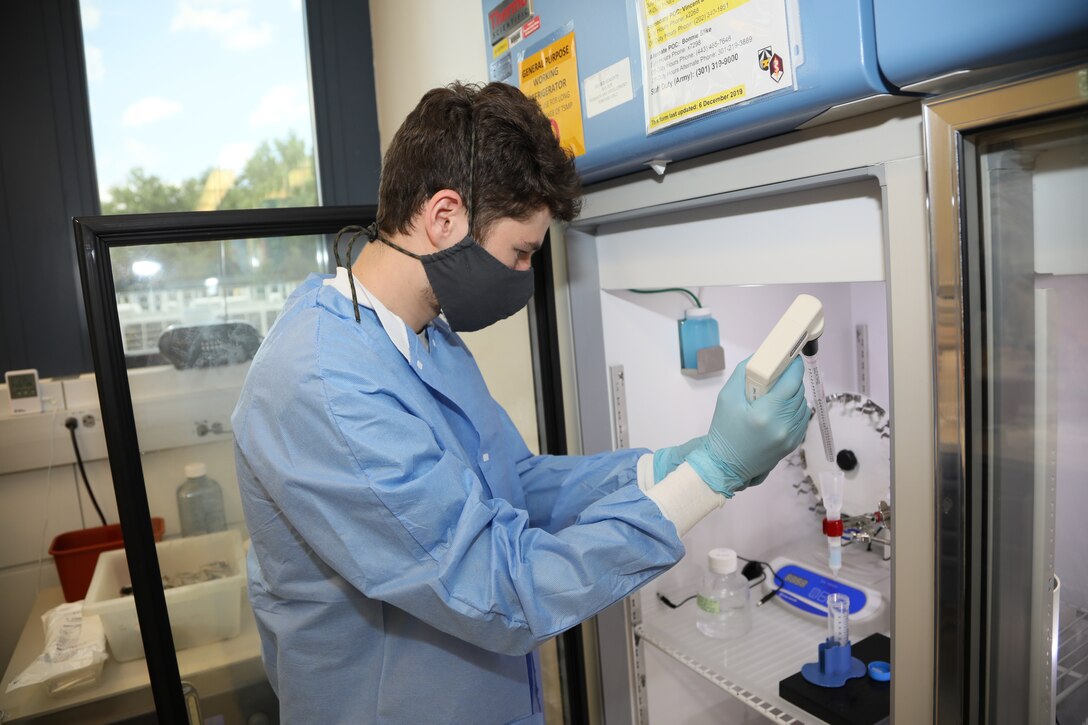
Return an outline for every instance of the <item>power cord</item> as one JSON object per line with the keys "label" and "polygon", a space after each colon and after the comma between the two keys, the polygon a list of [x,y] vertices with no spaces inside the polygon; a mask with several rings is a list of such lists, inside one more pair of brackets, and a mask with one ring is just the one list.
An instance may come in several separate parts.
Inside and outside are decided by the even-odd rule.
{"label": "power cord", "polygon": [[757,602],[756,607],[760,607],[779,593],[784,586],[784,582],[778,575],[774,568],[767,562],[747,559],[738,555],[738,559],[748,562],[745,566],[742,572],[749,569],[753,564],[761,568],[765,567],[770,570],[773,577],[773,581],[777,584],[776,588],[764,596]]}
{"label": "power cord", "polygon": [[674,603],[658,591],[657,597],[662,603],[672,609],[676,609],[691,600],[696,598],[699,595],[694,594],[686,598],[678,603]]}
{"label": "power cord", "polygon": [[655,294],[669,292],[676,292],[688,295],[690,297],[697,307],[701,308],[703,306],[698,296],[693,292],[684,288],[663,288],[661,289],[628,289],[629,292],[640,294]]}
{"label": "power cord", "polygon": [[69,430],[71,441],[82,480],[93,505],[101,521],[103,526],[107,525],[106,519],[90,485],[82,459],[75,433],[78,426],[78,420],[74,417],[68,417],[65,422],[65,427]]}
{"label": "power cord", "polygon": [[41,590],[43,564],[46,548],[46,536],[48,531],[50,506],[52,489],[52,475],[55,459],[55,438],[53,434],[56,419],[59,408],[59,401],[52,397],[42,397],[43,403],[52,403],[52,415],[50,419],[50,446],[49,463],[47,469],[47,479],[46,494],[44,498],[42,531],[39,542],[39,554],[37,568],[37,591]]}
{"label": "power cord", "polygon": [[[766,595],[757,603],[757,607],[768,601],[780,591],[784,584],[774,569],[769,563],[745,558],[738,555],[738,559],[745,561],[745,565],[741,570],[742,575],[749,581],[749,589],[754,588],[764,582],[767,576],[763,569],[765,567],[770,570],[775,582],[779,582],[777,588]],[[656,595],[659,601],[671,609],[676,609],[698,596],[696,593],[678,602],[673,602],[664,594],[657,591]]]}

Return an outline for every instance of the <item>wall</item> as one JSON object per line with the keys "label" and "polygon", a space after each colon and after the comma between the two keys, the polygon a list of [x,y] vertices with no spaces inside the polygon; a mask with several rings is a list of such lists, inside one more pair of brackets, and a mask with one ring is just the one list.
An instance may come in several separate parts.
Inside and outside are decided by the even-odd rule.
{"label": "wall", "polygon": [[[428,0],[403,0],[395,3],[375,2],[370,5],[380,142],[384,152],[405,116],[411,111],[425,91],[458,80],[466,82],[487,82],[481,5],[474,0],[435,3]],[[507,410],[531,450],[538,451],[538,440],[530,342],[527,312],[523,311],[482,331],[462,335],[477,360],[493,396]]]}

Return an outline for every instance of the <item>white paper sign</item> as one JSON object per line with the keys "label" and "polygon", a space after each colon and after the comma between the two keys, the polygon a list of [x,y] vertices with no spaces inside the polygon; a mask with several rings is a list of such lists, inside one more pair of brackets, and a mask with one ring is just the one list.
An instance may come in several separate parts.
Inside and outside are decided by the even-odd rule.
{"label": "white paper sign", "polygon": [[629,101],[633,100],[633,93],[629,58],[626,57],[597,73],[587,77],[584,82],[584,100],[587,118],[591,118],[597,115]]}
{"label": "white paper sign", "polygon": [[785,2],[781,0],[639,0],[648,134],[723,108],[792,86],[793,74],[790,59]]}

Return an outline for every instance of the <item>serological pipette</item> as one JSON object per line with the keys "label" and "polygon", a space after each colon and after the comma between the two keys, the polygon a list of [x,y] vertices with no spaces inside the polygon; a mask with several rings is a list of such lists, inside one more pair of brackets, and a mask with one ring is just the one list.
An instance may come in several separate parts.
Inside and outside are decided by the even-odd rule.
{"label": "serological pipette", "polygon": [[826,398],[818,363],[818,341],[814,339],[806,343],[802,349],[802,356],[806,371],[814,412],[819,428],[826,460],[831,463],[836,463],[836,454],[831,427]]}

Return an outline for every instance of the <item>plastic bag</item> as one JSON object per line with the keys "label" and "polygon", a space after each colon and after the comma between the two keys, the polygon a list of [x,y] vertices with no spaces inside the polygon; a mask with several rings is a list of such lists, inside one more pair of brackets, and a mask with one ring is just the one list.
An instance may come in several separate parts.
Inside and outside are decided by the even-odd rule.
{"label": "plastic bag", "polygon": [[83,601],[60,605],[44,613],[42,619],[45,632],[45,650],[29,666],[8,685],[7,692],[44,682],[49,695],[65,694],[74,689],[96,683],[107,657],[106,642],[100,618],[96,616],[84,617],[82,611]]}

